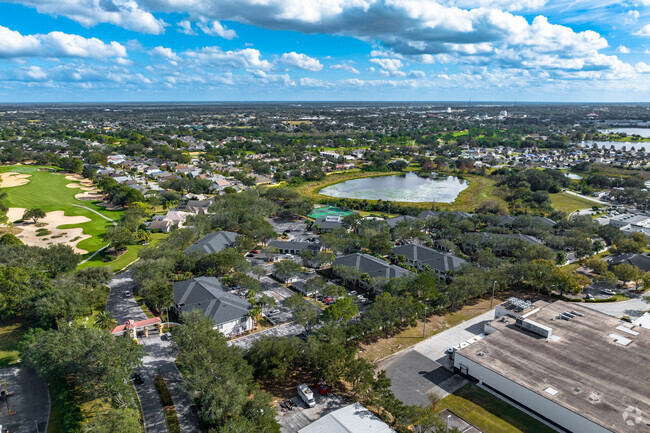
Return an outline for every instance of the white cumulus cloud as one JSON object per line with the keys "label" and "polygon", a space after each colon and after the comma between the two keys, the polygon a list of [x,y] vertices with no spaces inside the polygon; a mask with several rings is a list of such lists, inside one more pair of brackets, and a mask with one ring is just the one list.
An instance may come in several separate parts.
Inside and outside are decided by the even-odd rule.
{"label": "white cumulus cloud", "polygon": [[99,23],[110,23],[137,32],[152,34],[163,34],[166,24],[162,19],[155,18],[152,13],[143,9],[137,1],[133,0],[9,0],[10,2],[17,3],[35,8],[39,13],[48,14],[54,16],[63,16],[73,20],[85,26],[93,26]]}
{"label": "white cumulus cloud", "polygon": [[235,31],[231,29],[225,27],[217,20],[209,20],[202,18],[196,25],[205,33],[212,36],[219,36],[225,39],[231,40],[237,36]]}
{"label": "white cumulus cloud", "polygon": [[105,43],[97,38],[85,38],[81,36],[56,31],[45,34],[23,35],[6,27],[0,26],[0,57],[72,57],[102,59],[107,58],[123,58],[127,56],[126,47],[116,42]]}
{"label": "white cumulus cloud", "polygon": [[268,70],[272,68],[272,64],[261,58],[261,54],[259,50],[250,48],[228,51],[224,51],[215,46],[201,48],[197,50],[189,50],[182,53],[186,58],[195,62],[199,65],[208,65],[216,67],[235,68],[243,69],[250,68],[264,70]]}
{"label": "white cumulus cloud", "polygon": [[318,59],[311,57],[301,53],[291,52],[289,53],[284,53],[280,59],[280,63],[286,66],[293,67],[314,72],[319,71],[323,68],[323,66]]}

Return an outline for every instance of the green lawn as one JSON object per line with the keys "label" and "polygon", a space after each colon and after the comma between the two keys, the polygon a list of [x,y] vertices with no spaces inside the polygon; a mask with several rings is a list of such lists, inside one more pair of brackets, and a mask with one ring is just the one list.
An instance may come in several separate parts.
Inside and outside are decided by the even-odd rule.
{"label": "green lawn", "polygon": [[565,192],[560,193],[550,194],[550,199],[552,206],[556,209],[568,213],[583,209],[588,209],[594,206],[602,207],[604,206],[596,202],[572,195]]}
{"label": "green lawn", "polygon": [[83,233],[93,236],[78,243],[79,248],[89,251],[89,255],[104,246],[103,236],[106,232],[107,228],[112,226],[111,222],[88,210],[73,205],[81,205],[97,211],[109,218],[117,221],[124,211],[110,211],[98,206],[94,202],[77,200],[74,195],[84,191],[77,188],[67,188],[66,185],[75,182],[65,178],[65,173],[52,173],[48,171],[37,171],[44,166],[5,166],[0,168],[0,172],[9,172],[14,171],[31,175],[27,184],[15,187],[1,188],[8,195],[4,205],[9,207],[32,208],[37,207],[47,212],[58,210],[63,210],[67,216],[85,216],[91,220],[85,223],[69,225],[63,225],[58,228],[64,229],[82,227]]}
{"label": "green lawn", "polygon": [[[79,265],[77,269],[82,269],[97,266],[109,266],[116,272],[124,268],[124,267],[138,258],[138,252],[145,246],[141,245],[132,245],[127,247],[127,251],[115,260],[111,262],[103,262],[99,254],[87,262]],[[166,238],[169,235],[165,233],[152,233],[150,244],[151,246],[155,245],[162,240]]]}
{"label": "green lawn", "polygon": [[23,327],[18,323],[10,323],[6,324],[0,325],[0,368],[11,364],[15,364],[18,360],[19,356],[18,348],[17,347],[27,329]]}
{"label": "green lawn", "polygon": [[436,406],[436,410],[448,409],[486,433],[554,433],[555,431],[516,408],[475,385],[470,383],[438,402]]}

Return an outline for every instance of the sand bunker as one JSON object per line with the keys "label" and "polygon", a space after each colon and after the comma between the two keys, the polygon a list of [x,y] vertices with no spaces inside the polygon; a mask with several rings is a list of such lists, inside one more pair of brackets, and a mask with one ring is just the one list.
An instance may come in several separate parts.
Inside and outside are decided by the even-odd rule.
{"label": "sand bunker", "polygon": [[98,191],[98,189],[93,187],[89,187],[83,186],[78,183],[70,183],[65,186],[68,188],[76,188],[80,189],[84,191]]}
{"label": "sand bunker", "polygon": [[9,187],[14,187],[24,185],[29,182],[28,178],[32,176],[28,174],[23,174],[15,172],[6,172],[4,173],[0,173],[0,187],[4,188]]}
{"label": "sand bunker", "polygon": [[86,187],[94,186],[93,185],[93,181],[87,179],[80,175],[76,174],[70,174],[72,175],[67,175],[66,174],[65,179],[75,181]]}
{"label": "sand bunker", "polygon": [[[38,226],[32,222],[25,222],[14,224],[23,231],[16,236],[25,244],[33,246],[46,247],[56,244],[70,245],[77,253],[84,254],[88,252],[77,247],[77,243],[92,236],[83,233],[83,228],[77,228],[59,229],[58,226],[77,224],[92,221],[84,216],[65,216],[63,211],[54,211],[46,213],[46,217],[38,221]],[[7,214],[9,221],[14,222],[21,219],[25,210],[24,208],[9,208]],[[44,236],[37,236],[37,231],[41,229],[45,229],[52,232]]]}
{"label": "sand bunker", "polygon": [[96,190],[92,190],[90,191],[86,191],[82,193],[76,194],[75,197],[77,200],[90,201],[99,201],[103,200],[104,196],[100,191]]}

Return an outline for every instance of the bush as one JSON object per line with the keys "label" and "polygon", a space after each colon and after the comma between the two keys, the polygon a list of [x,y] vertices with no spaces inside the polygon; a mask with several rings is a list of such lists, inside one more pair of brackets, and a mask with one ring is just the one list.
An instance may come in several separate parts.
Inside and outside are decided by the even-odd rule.
{"label": "bush", "polygon": [[159,394],[162,402],[163,406],[172,406],[173,403],[169,389],[164,378],[159,374],[154,378],[154,383]]}
{"label": "bush", "polygon": [[586,299],[585,302],[592,303],[598,303],[615,302],[617,299],[616,295],[611,297],[602,299]]}

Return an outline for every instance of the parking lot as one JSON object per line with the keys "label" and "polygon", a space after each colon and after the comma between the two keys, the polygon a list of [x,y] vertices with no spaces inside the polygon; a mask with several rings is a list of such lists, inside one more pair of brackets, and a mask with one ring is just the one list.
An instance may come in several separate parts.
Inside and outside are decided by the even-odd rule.
{"label": "parking lot", "polygon": [[276,418],[280,424],[282,433],[295,433],[323,416],[348,404],[343,398],[335,394],[322,395],[316,391],[314,387],[311,387],[314,394],[316,404],[313,408],[309,408],[297,394],[291,400],[297,406],[292,410],[284,412],[279,412]]}
{"label": "parking lot", "polygon": [[289,337],[296,336],[303,333],[306,329],[301,325],[295,322],[291,322],[259,332],[238,338],[234,340],[230,340],[227,344],[239,347],[245,350],[249,349],[256,340],[269,336],[278,337]]}
{"label": "parking lot", "polygon": [[[0,391],[5,391],[13,395],[8,396],[5,401],[0,400],[0,424],[3,432],[6,428],[10,433],[31,433],[38,432],[42,433],[46,432],[50,411],[50,401],[47,386],[34,370],[21,367],[0,368]],[[10,416],[10,412],[16,413]],[[6,388],[4,384],[6,380]]]}
{"label": "parking lot", "polygon": [[448,348],[467,341],[481,334],[485,323],[494,318],[494,309],[433,336],[403,351],[397,353],[378,362],[378,368],[386,370],[388,376],[392,381],[391,389],[397,398],[406,404],[413,405],[429,405],[428,391],[433,391],[440,399],[454,392],[466,383],[465,379],[453,373],[453,364],[445,352]]}

